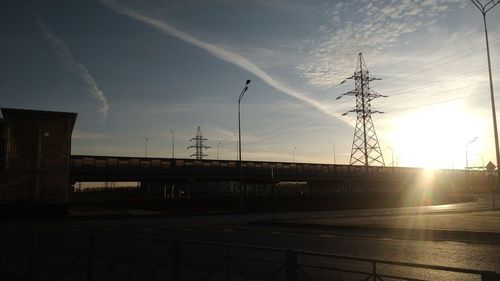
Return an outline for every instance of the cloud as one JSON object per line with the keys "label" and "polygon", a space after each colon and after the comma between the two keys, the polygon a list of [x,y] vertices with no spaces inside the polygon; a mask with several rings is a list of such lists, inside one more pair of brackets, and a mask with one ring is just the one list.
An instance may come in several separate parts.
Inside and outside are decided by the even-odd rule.
{"label": "cloud", "polygon": [[325,8],[324,15],[328,21],[319,26],[315,36],[307,41],[312,43],[305,54],[310,59],[296,67],[299,76],[312,85],[326,87],[340,82],[346,74],[352,71],[355,57],[358,52],[368,52],[370,57],[380,57],[384,51],[401,43],[404,35],[411,34],[422,28],[434,25],[437,20],[448,11],[450,6],[454,4],[462,4],[458,7],[463,7],[463,0],[403,0],[399,1],[381,0],[370,1],[364,0],[357,0],[346,2],[341,2]]}
{"label": "cloud", "polygon": [[308,104],[318,109],[324,113],[334,117],[339,118],[339,115],[330,111],[328,107],[321,103],[309,97],[305,94],[296,90],[289,86],[275,79],[256,65],[244,57],[240,55],[225,49],[217,45],[201,40],[194,36],[186,32],[180,30],[160,20],[143,14],[137,11],[121,5],[112,0],[101,0],[101,2],[116,12],[130,17],[134,19],[152,26],[162,32],[205,50],[216,57],[239,67],[249,72],[258,77],[267,84],[280,92],[284,93]]}
{"label": "cloud", "polygon": [[215,140],[218,141],[222,141],[231,142],[236,140],[237,136],[237,132],[235,130],[234,132],[220,127],[216,125],[209,124],[205,124],[205,126],[209,135],[213,135],[218,136]]}
{"label": "cloud", "polygon": [[[234,131],[222,128],[216,125],[212,124],[205,123],[202,128],[206,133],[203,134],[208,138],[214,141],[218,141],[229,142],[229,143],[237,141],[238,132],[236,128]],[[261,138],[252,134],[245,130],[242,134],[245,142],[260,142]],[[218,137],[211,139],[211,136],[218,136]]]}
{"label": "cloud", "polygon": [[147,106],[152,109],[149,110],[154,114],[170,114],[187,113],[196,112],[197,108],[194,106],[190,104],[186,104],[178,103],[179,104],[159,105],[156,104]]}
{"label": "cloud", "polygon": [[74,130],[72,136],[73,139],[87,140],[92,139],[98,139],[109,138],[112,136],[100,133],[89,132],[77,130]]}
{"label": "cloud", "polygon": [[45,37],[49,42],[55,50],[57,56],[65,68],[79,77],[83,80],[87,86],[92,96],[101,102],[101,108],[97,111],[104,117],[102,118],[107,118],[109,107],[107,99],[104,94],[99,88],[97,84],[85,66],[77,62],[73,57],[71,53],[65,43],[52,32],[44,22],[39,15],[36,15],[37,19],[36,22]]}

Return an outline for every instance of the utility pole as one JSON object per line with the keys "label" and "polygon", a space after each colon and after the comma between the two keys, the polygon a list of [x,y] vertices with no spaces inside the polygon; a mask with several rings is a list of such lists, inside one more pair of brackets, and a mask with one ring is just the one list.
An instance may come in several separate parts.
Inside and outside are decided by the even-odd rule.
{"label": "utility pole", "polygon": [[350,161],[350,165],[362,164],[366,167],[372,164],[378,164],[385,166],[384,159],[380,147],[371,115],[374,113],[383,113],[383,112],[372,110],[371,103],[374,99],[387,96],[381,95],[371,90],[369,86],[369,82],[382,79],[371,76],[366,66],[362,53],[359,53],[356,69],[352,76],[341,82],[342,85],[348,79],[355,79],[355,89],[339,96],[337,100],[344,96],[355,96],[356,100],[356,108],[343,114],[344,116],[350,113],[355,113],[357,117],[354,134]]}
{"label": "utility pole", "polygon": [[149,138],[145,138],[144,149],[144,157],[147,157],[147,145]]}

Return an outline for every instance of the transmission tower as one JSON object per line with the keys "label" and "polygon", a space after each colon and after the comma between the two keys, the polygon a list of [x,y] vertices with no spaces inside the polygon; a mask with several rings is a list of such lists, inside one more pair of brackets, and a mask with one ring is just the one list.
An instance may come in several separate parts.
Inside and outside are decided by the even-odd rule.
{"label": "transmission tower", "polygon": [[350,165],[361,165],[368,166],[374,164],[379,164],[385,167],[385,164],[376,133],[371,114],[374,113],[383,113],[383,112],[372,110],[371,101],[376,98],[388,96],[381,95],[371,90],[369,86],[369,82],[382,79],[371,76],[366,66],[362,53],[359,53],[358,61],[356,66],[356,70],[352,76],[341,82],[342,85],[348,79],[354,79],[355,83],[355,89],[336,98],[339,99],[343,96],[354,96],[356,100],[356,108],[341,115],[345,116],[350,113],[356,113],[357,118],[355,128],[350,160]]}
{"label": "transmission tower", "polygon": [[200,126],[198,126],[196,136],[189,141],[195,141],[195,145],[188,146],[187,149],[195,149],[195,153],[191,154],[190,157],[195,157],[195,158],[200,160],[209,155],[203,153],[204,150],[210,148],[209,146],[205,146],[203,143],[209,139],[203,138],[201,131]]}

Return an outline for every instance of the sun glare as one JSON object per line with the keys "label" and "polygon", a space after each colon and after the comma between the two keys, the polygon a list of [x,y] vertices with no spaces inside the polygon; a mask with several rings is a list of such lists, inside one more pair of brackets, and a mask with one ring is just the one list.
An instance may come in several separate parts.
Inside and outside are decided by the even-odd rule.
{"label": "sun glare", "polygon": [[417,183],[417,187],[423,190],[431,190],[434,184],[435,169],[429,168],[424,168],[421,172],[418,179]]}
{"label": "sun glare", "polygon": [[464,105],[460,103],[454,103],[452,104],[444,104],[399,117],[395,123],[395,128],[390,136],[394,149],[401,155],[399,165],[426,168],[463,168],[465,161],[465,146],[468,141],[476,136],[482,135],[483,127],[477,125],[482,123],[476,118],[469,116],[464,109]]}

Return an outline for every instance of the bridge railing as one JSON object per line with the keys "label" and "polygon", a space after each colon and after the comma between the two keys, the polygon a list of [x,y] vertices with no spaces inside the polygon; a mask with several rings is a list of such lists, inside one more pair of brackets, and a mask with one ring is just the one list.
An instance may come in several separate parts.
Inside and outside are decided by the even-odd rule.
{"label": "bridge railing", "polygon": [[175,281],[186,280],[284,280],[288,281],[309,280],[461,280],[475,280],[488,281],[499,280],[499,275],[493,272],[442,266],[335,255],[317,252],[222,243],[129,237],[124,236],[24,231],[0,231],[0,280],[73,280],[77,281],[116,280],[171,280]]}
{"label": "bridge railing", "polygon": [[[239,177],[239,162],[232,160],[206,160],[184,159],[127,157],[72,155],[71,160],[71,171],[73,175],[82,176],[96,176],[111,175],[127,177],[137,177],[137,175],[149,175],[154,174],[169,177],[188,175],[196,175],[206,177],[232,177],[233,181]],[[319,179],[335,177],[340,178],[345,177],[366,176],[383,178],[389,176],[394,178],[418,175],[423,170],[418,168],[390,167],[371,166],[367,168],[363,166],[281,162],[253,161],[242,161],[243,178],[255,178],[270,179],[272,173],[277,178],[285,178],[289,180],[311,177]],[[443,169],[434,171],[440,176],[446,175],[463,176],[464,171]],[[469,172],[468,176],[482,176],[482,171]]]}

